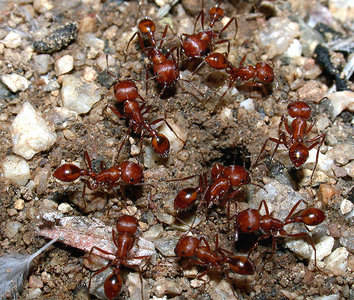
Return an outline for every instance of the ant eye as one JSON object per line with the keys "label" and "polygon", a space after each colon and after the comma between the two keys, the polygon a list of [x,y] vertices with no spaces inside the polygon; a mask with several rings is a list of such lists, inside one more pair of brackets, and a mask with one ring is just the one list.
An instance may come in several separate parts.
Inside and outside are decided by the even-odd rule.
{"label": "ant eye", "polygon": [[247,228],[248,230],[252,230],[250,229],[253,227],[249,226]]}

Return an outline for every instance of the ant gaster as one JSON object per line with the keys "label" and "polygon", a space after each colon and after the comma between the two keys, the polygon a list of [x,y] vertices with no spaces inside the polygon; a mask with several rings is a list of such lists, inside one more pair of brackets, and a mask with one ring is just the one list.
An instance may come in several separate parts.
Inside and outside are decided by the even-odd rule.
{"label": "ant gaster", "polygon": [[[277,144],[276,145],[271,158],[272,159],[280,144],[283,144],[289,151],[289,156],[291,161],[296,168],[300,167],[305,163],[309,156],[309,151],[318,145],[315,164],[313,170],[311,177],[311,181],[317,165],[318,161],[320,148],[323,143],[325,138],[325,134],[319,135],[311,139],[305,139],[312,129],[315,123],[314,120],[308,128],[307,122],[311,115],[311,108],[307,103],[300,101],[296,101],[289,104],[287,108],[290,116],[294,119],[289,127],[287,116],[283,115],[280,122],[279,127],[280,132],[278,139],[272,138],[268,138],[263,145],[256,161],[255,166],[257,164],[261,155],[265,149],[267,142],[271,141]],[[282,124],[284,124],[286,131],[289,135],[289,138],[281,129]]]}
{"label": "ant gaster", "polygon": [[63,182],[71,182],[83,176],[88,177],[90,180],[84,179],[84,186],[82,196],[86,206],[86,202],[84,198],[86,184],[90,190],[95,190],[101,187],[107,190],[111,190],[115,187],[120,186],[123,184],[134,185],[142,183],[143,179],[143,171],[140,165],[130,161],[124,161],[107,169],[103,170],[103,163],[101,163],[101,171],[97,173],[93,170],[90,158],[86,150],[84,153],[84,160],[88,168],[89,169],[82,169],[73,164],[64,164],[57,168],[53,174],[54,177]]}
{"label": "ant gaster", "polygon": [[[150,256],[129,257],[129,251],[133,248],[135,240],[135,234],[138,228],[138,221],[134,216],[124,215],[119,217],[116,223],[116,231],[112,229],[112,240],[117,249],[115,253],[111,253],[95,246],[92,247],[88,255],[91,256],[94,250],[98,251],[104,254],[115,256],[115,259],[110,262],[104,267],[93,273],[89,282],[88,289],[90,292],[91,282],[93,277],[112,267],[114,268],[111,274],[105,279],[104,286],[104,291],[106,296],[109,300],[117,298],[121,291],[123,282],[120,272],[120,268],[122,265],[130,268],[136,266],[129,263],[128,259],[143,259],[150,258]],[[142,300],[143,298],[143,283],[141,273],[140,274]]]}
{"label": "ant gaster", "polygon": [[[325,218],[325,214],[322,210],[315,208],[308,208],[294,213],[298,206],[303,200],[298,201],[293,207],[284,221],[271,217],[268,207],[264,199],[262,200],[258,209],[247,209],[240,212],[236,213],[236,232],[235,237],[237,242],[239,233],[252,233],[262,229],[263,234],[257,240],[250,250],[249,255],[257,246],[260,240],[272,237],[273,253],[275,252],[276,244],[275,238],[278,233],[282,236],[295,237],[295,238],[308,237],[310,241],[311,245],[314,250],[315,266],[317,266],[316,261],[316,249],[311,236],[307,232],[303,232],[292,234],[287,233],[284,228],[285,225],[293,223],[302,223],[306,225],[314,226],[323,222]],[[263,204],[264,206],[266,214],[261,216],[260,211]]]}

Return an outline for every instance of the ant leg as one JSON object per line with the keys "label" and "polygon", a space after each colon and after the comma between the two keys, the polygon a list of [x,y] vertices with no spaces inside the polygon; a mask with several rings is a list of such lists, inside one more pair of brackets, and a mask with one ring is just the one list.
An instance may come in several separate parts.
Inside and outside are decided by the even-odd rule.
{"label": "ant leg", "polygon": [[242,68],[244,63],[247,56],[248,55],[244,55],[239,64],[239,68]]}
{"label": "ant leg", "polygon": [[93,277],[103,272],[112,266],[116,263],[116,260],[112,261],[112,262],[108,264],[104,267],[93,273],[90,277],[88,288],[88,292],[90,292],[91,282]]}
{"label": "ant leg", "polygon": [[165,116],[164,118],[162,118],[155,120],[148,125],[151,125],[156,124],[160,122],[164,121],[164,122],[167,126],[174,134],[184,145],[186,141],[182,140],[177,134],[168,122],[167,121]]}
{"label": "ant leg", "polygon": [[205,237],[201,237],[200,239],[201,243],[203,241],[208,250],[210,250],[210,246],[208,242]]}
{"label": "ant leg", "polygon": [[283,143],[280,139],[271,138],[268,138],[264,143],[259,154],[255,163],[253,166],[253,168],[258,165],[258,162],[261,155],[264,151],[266,147],[268,141],[271,141],[276,143],[277,144],[275,149],[271,157],[271,161],[272,160],[275,152],[280,144],[284,144]]}
{"label": "ant leg", "polygon": [[105,106],[107,107],[116,115],[121,118],[125,118],[125,116],[120,113],[116,108],[110,105]]}
{"label": "ant leg", "polygon": [[287,223],[293,214],[294,212],[301,202],[305,202],[304,203],[306,202],[302,199],[298,201],[293,207],[290,211],[287,217],[285,218],[284,223],[289,224]]}
{"label": "ant leg", "polygon": [[214,45],[225,43],[229,44],[227,46],[227,53],[226,51],[225,55],[227,58],[230,52],[231,44],[230,46],[230,41],[227,39],[222,39],[224,40],[220,40],[214,43]]}
{"label": "ant leg", "polygon": [[85,163],[87,166],[90,172],[91,171],[92,171],[91,159],[90,158],[87,151],[85,149],[84,155],[84,159]]}
{"label": "ant leg", "polygon": [[310,133],[312,129],[315,124],[316,121],[314,119],[312,122],[305,133],[305,136],[309,134]]}
{"label": "ant leg", "polygon": [[267,91],[263,83],[259,82],[244,82],[245,85],[252,87],[256,87],[261,88],[263,93],[266,94],[267,94]]}
{"label": "ant leg", "polygon": [[[310,182],[312,183],[312,179],[316,168],[318,163],[320,148],[324,142],[324,140],[326,136],[326,134],[322,134],[312,139],[304,141],[306,142],[304,143],[309,143],[314,142],[313,144],[309,146],[308,151],[309,151],[317,145],[319,145],[317,152],[316,157],[315,165],[311,176]],[[320,139],[322,140],[318,141],[316,141]]]}
{"label": "ant leg", "polygon": [[269,216],[269,210],[265,200],[262,200],[260,203],[258,210],[259,212],[262,206],[263,203],[266,213],[266,215]]}
{"label": "ant leg", "polygon": [[249,251],[248,256],[247,254],[247,258],[248,260],[251,254],[255,249],[258,245],[261,240],[268,238],[272,235],[269,234],[265,234],[261,236],[260,236],[254,244]]}
{"label": "ant leg", "polygon": [[236,18],[234,17],[232,17],[224,27],[219,31],[218,35],[220,38],[220,36],[223,32],[224,31],[230,26],[233,21],[235,22],[235,29],[234,40],[236,36],[238,31],[238,23]]}

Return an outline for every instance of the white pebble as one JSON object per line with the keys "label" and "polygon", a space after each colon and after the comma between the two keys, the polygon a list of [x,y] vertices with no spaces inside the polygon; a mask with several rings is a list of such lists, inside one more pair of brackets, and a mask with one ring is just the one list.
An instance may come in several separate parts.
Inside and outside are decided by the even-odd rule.
{"label": "white pebble", "polygon": [[88,82],[92,82],[92,81],[96,80],[97,76],[97,72],[91,67],[85,67],[84,71],[84,75],[83,76],[84,80]]}
{"label": "white pebble", "polygon": [[14,208],[16,208],[18,210],[22,210],[24,207],[25,203],[23,199],[17,199],[14,204]]}
{"label": "white pebble", "polygon": [[354,160],[351,161],[351,162],[344,166],[345,169],[348,175],[352,178],[354,177]]}
{"label": "white pebble", "polygon": [[[331,170],[334,163],[334,160],[326,155],[325,155],[320,152],[319,151],[318,164],[317,162],[316,170],[321,170],[325,172],[327,172]],[[318,146],[317,146],[309,151],[309,156],[307,160],[304,164],[303,167],[309,169],[313,169],[316,159],[318,148]]]}
{"label": "white pebble", "polygon": [[259,37],[260,42],[263,46],[268,48],[267,53],[270,59],[277,55],[284,53],[287,49],[294,39],[300,35],[299,26],[297,23],[291,22],[288,18],[273,17],[269,19],[269,24],[260,32]]}
{"label": "white pebble", "polygon": [[49,70],[49,69],[53,62],[51,61],[53,60],[51,56],[47,54],[42,54],[40,55],[36,55],[38,56],[34,57],[34,66],[36,70],[39,74],[46,74]]}
{"label": "white pebble", "polygon": [[349,213],[353,210],[353,206],[354,206],[352,202],[346,199],[345,199],[341,202],[340,209],[342,214],[345,215]]}
{"label": "white pebble", "polygon": [[96,84],[92,83],[86,83],[82,81],[76,77],[72,75],[65,75],[63,78],[61,93],[62,98],[63,102],[63,106],[68,109],[76,112],[79,114],[81,114],[89,112],[93,105],[98,102],[101,98],[100,93]]}
{"label": "white pebble", "polygon": [[19,91],[26,91],[29,86],[29,81],[24,77],[15,73],[11,73],[13,74],[6,74],[1,76],[1,79],[4,84],[13,92],[15,93]]}
{"label": "white pebble", "polygon": [[253,111],[254,109],[254,103],[252,99],[250,98],[247,99],[240,103],[240,107],[242,107],[246,109],[248,111]]}
{"label": "white pebble", "polygon": [[57,76],[59,76],[65,74],[69,72],[73,69],[74,64],[72,63],[74,62],[73,57],[69,55],[65,55],[57,60],[55,63],[55,71]]}
{"label": "white pebble", "polygon": [[336,276],[342,275],[346,270],[347,269],[348,261],[348,257],[349,253],[345,247],[341,247],[339,248],[338,248],[329,255],[324,261],[326,264],[326,269],[330,271]]}
{"label": "white pebble", "polygon": [[58,207],[58,210],[63,213],[66,213],[72,210],[72,208],[68,203],[64,202],[65,203],[61,203]]}
{"label": "white pebble", "polygon": [[313,300],[338,300],[340,299],[340,295],[334,294],[332,295],[322,296],[314,297]]}
{"label": "white pebble", "polygon": [[43,13],[47,11],[52,9],[53,7],[53,5],[51,1],[45,0],[34,0],[33,3],[33,5],[34,9],[41,13]]}
{"label": "white pebble", "polygon": [[328,97],[331,102],[333,106],[332,117],[333,119],[337,117],[342,111],[347,110],[354,112],[354,92],[350,91],[341,91],[333,93],[332,93],[328,95]]}
{"label": "white pebble", "polygon": [[7,34],[7,35],[2,41],[7,48],[9,48],[13,49],[19,47],[21,44],[22,40],[21,35],[13,31],[12,31]]}
{"label": "white pebble", "polygon": [[13,152],[21,156],[26,159],[30,159],[37,153],[42,151],[47,150],[55,143],[57,137],[55,133],[51,130],[46,122],[34,109],[30,103],[26,102],[14,120],[10,127],[10,131],[12,139],[13,147]]}
{"label": "white pebble", "polygon": [[298,39],[294,39],[287,49],[285,53],[283,54],[286,56],[292,58],[296,57],[300,57],[302,53],[302,46],[299,40]]}
{"label": "white pebble", "polygon": [[30,177],[30,169],[28,163],[23,159],[17,156],[13,155],[8,155],[10,156],[6,156],[2,163],[2,167],[5,179],[10,181],[11,183],[23,186],[27,183]]}

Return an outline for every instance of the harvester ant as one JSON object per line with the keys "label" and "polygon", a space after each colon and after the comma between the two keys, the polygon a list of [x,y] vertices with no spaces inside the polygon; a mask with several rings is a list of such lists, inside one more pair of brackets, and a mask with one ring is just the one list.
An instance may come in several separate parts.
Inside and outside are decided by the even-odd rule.
{"label": "harvester ant", "polygon": [[[88,287],[88,291],[90,291],[91,283],[93,277],[112,267],[114,268],[111,274],[105,279],[104,286],[104,291],[106,296],[109,300],[117,298],[121,291],[123,282],[120,272],[120,268],[122,265],[129,268],[138,266],[131,264],[127,261],[130,259],[150,259],[150,256],[129,257],[129,251],[133,248],[135,240],[135,236],[138,226],[138,221],[134,216],[124,215],[119,217],[116,223],[116,231],[112,229],[112,240],[117,249],[116,253],[111,253],[95,246],[92,247],[89,253],[90,257],[95,250],[107,255],[111,255],[115,256],[115,259],[108,263],[108,264],[91,275]],[[143,282],[140,271],[141,291],[142,299],[144,299],[143,292]]]}
{"label": "harvester ant", "polygon": [[[144,117],[151,109],[151,107],[146,105],[145,99],[139,94],[138,89],[133,80],[130,79],[126,80],[118,80],[114,85],[114,93],[118,104],[122,105],[122,112],[112,106],[108,106],[115,115],[129,119],[130,123],[126,137],[132,131],[137,134],[141,133],[141,137],[143,137],[146,131],[150,135],[152,148],[157,154],[163,157],[167,157],[170,149],[170,143],[167,137],[154,129],[150,126],[164,121],[170,130],[179,138],[173,129],[164,118],[160,118],[148,123]],[[142,103],[140,106],[139,103],[136,99],[140,99]]]}
{"label": "harvester ant", "polygon": [[[262,200],[258,209],[247,209],[240,212],[236,213],[236,228],[235,239],[238,240],[238,233],[252,233],[261,230],[263,233],[257,240],[249,252],[248,256],[251,254],[258,244],[260,240],[272,237],[273,253],[275,253],[276,247],[276,240],[278,232],[281,236],[285,236],[297,238],[308,237],[314,251],[315,265],[317,268],[316,259],[316,249],[312,238],[308,232],[301,232],[293,234],[287,233],[284,228],[285,225],[293,223],[302,223],[306,225],[314,226],[323,222],[325,218],[325,215],[323,211],[319,209],[311,207],[294,213],[298,206],[304,200],[299,200],[293,207],[286,218],[282,221],[271,216],[265,200]],[[266,214],[261,216],[260,211],[263,204]]]}
{"label": "harvester ant", "polygon": [[101,171],[97,173],[93,170],[90,158],[86,150],[84,153],[84,160],[88,168],[89,169],[82,169],[73,164],[66,163],[57,168],[53,174],[54,177],[63,182],[71,182],[83,176],[90,178],[88,179],[83,179],[84,185],[82,196],[86,208],[85,193],[86,184],[90,190],[95,190],[99,188],[103,188],[107,190],[113,190],[114,187],[121,186],[124,184],[129,185],[136,185],[142,183],[143,179],[143,171],[140,165],[130,161],[124,161],[105,170],[102,162],[101,165]]}
{"label": "harvester ant", "polygon": [[[218,242],[218,235],[216,235],[215,250],[212,251],[208,242],[204,237],[199,238],[185,235],[180,238],[174,250],[179,259],[183,258],[188,259],[190,263],[206,267],[205,271],[197,276],[197,278],[201,278],[211,270],[217,268],[222,269],[225,273],[228,279],[231,280],[229,273],[230,270],[241,275],[250,275],[254,274],[254,268],[252,263],[247,256],[235,256],[230,252],[219,247]],[[227,263],[228,267],[225,266]]]}
{"label": "harvester ant", "polygon": [[[181,46],[181,51],[190,59],[194,59],[203,58],[207,52],[213,52],[215,44],[228,43],[228,54],[230,51],[230,41],[227,39],[215,41],[216,37],[220,38],[221,34],[230,26],[232,22],[236,22],[235,23],[236,30],[235,35],[236,36],[238,30],[238,26],[236,18],[232,17],[228,22],[221,30],[217,31],[213,30],[214,25],[224,17],[224,10],[220,6],[221,0],[217,4],[209,9],[209,17],[210,21],[208,29],[204,29],[204,10],[202,9],[196,19],[194,26],[193,34],[189,35],[184,33],[180,38]],[[196,26],[199,19],[201,20],[202,31],[195,33]]]}
{"label": "harvester ant", "polygon": [[[279,127],[279,138],[277,139],[269,137],[263,145],[255,163],[256,166],[262,153],[265,149],[267,142],[271,141],[277,144],[276,145],[271,158],[271,161],[280,144],[283,144],[289,151],[289,157],[291,161],[296,168],[300,167],[305,163],[309,156],[309,151],[318,145],[315,164],[313,170],[311,177],[311,183],[318,161],[320,148],[323,143],[325,138],[325,134],[319,135],[311,139],[305,139],[312,129],[315,123],[315,119],[308,128],[307,122],[311,115],[311,108],[307,103],[300,101],[296,101],[289,104],[287,108],[290,116],[294,119],[289,127],[287,116],[282,115]],[[289,135],[289,138],[281,129],[282,124],[284,124],[286,131]],[[308,147],[307,144],[311,144]]]}

